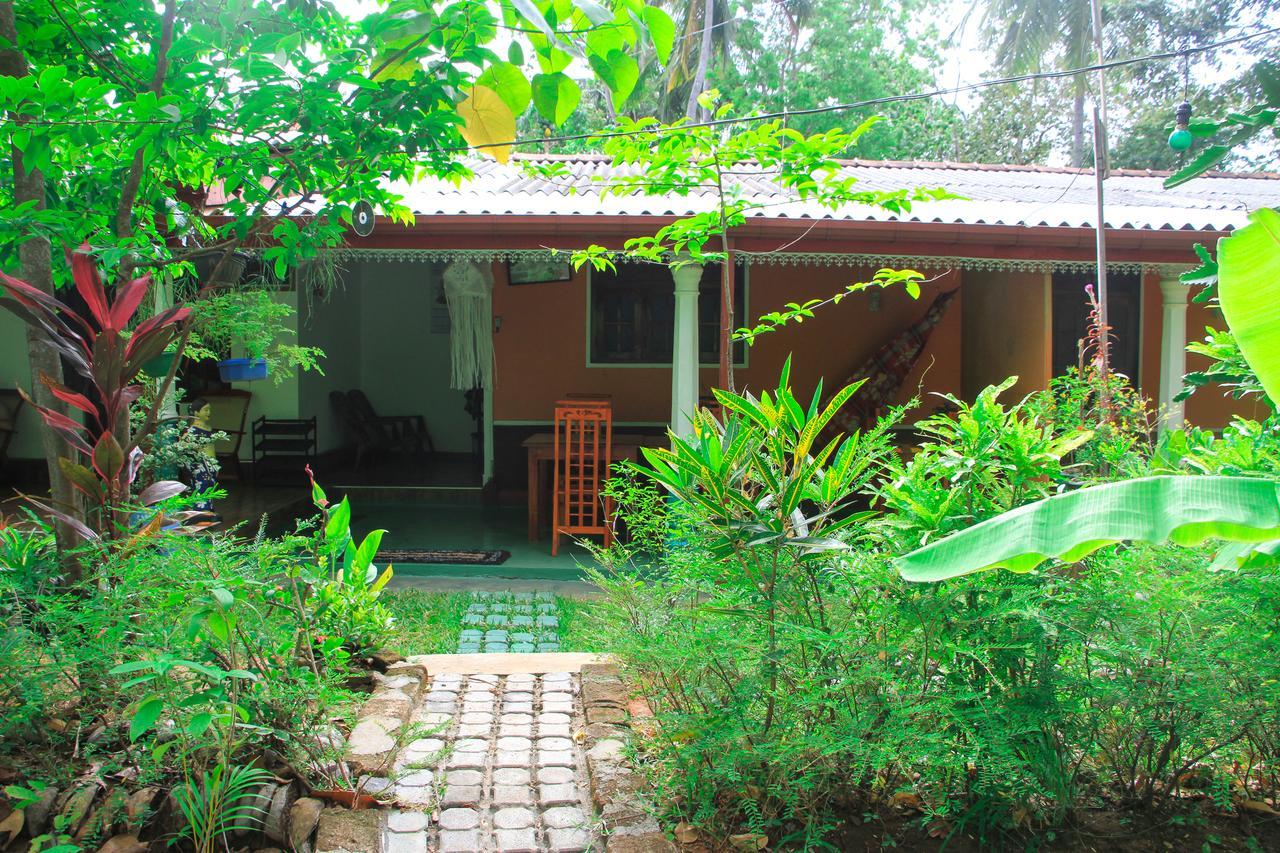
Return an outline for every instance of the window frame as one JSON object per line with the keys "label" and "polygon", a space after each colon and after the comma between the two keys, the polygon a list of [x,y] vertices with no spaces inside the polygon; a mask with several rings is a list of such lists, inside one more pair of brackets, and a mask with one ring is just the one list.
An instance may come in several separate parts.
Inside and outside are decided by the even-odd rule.
{"label": "window frame", "polygon": [[[585,366],[590,369],[652,369],[656,368],[669,369],[673,367],[673,361],[659,362],[597,362],[592,359],[593,321],[593,300],[595,268],[587,264],[587,279],[585,293],[585,351],[584,356]],[[741,309],[744,317],[750,318],[751,264],[745,260],[740,262],[743,269]],[[733,363],[734,369],[744,369],[750,366],[750,347],[744,345],[742,359]],[[699,361],[699,368],[718,368],[719,362],[705,362]],[[674,280],[670,285],[674,290]]]}

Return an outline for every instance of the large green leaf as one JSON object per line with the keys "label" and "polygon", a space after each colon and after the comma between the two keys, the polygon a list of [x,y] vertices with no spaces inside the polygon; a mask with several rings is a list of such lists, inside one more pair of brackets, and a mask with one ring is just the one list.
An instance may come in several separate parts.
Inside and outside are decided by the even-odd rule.
{"label": "large green leaf", "polygon": [[520,68],[509,62],[494,62],[477,78],[476,83],[494,91],[509,108],[513,115],[518,116],[523,113],[531,99],[531,87]]}
{"label": "large green leaf", "polygon": [[1266,479],[1212,476],[1158,476],[1107,484],[1050,497],[987,520],[896,559],[895,564],[905,580],[920,582],[937,581],[998,567],[1024,573],[1052,558],[1073,562],[1103,546],[1122,541],[1169,542],[1190,547],[1211,539],[1252,543],[1280,539],[1280,484]]}
{"label": "large green leaf", "polygon": [[665,66],[673,49],[676,31],[675,25],[671,17],[661,8],[654,6],[646,6],[644,10],[644,21],[647,27],[658,59]]}
{"label": "large green leaf", "polygon": [[576,108],[581,98],[581,90],[576,82],[562,72],[557,71],[552,73],[535,75],[532,82],[532,94],[534,105],[540,115],[557,126],[563,124]]}
{"label": "large green leaf", "polygon": [[620,111],[639,80],[639,66],[635,59],[625,52],[615,49],[608,52],[607,57],[592,53],[588,62],[610,89],[614,108]]}
{"label": "large green leaf", "polygon": [[1256,374],[1271,400],[1280,400],[1280,213],[1273,209],[1263,208],[1253,212],[1250,224],[1219,241],[1218,262],[1218,296],[1223,314],[1245,358]]}

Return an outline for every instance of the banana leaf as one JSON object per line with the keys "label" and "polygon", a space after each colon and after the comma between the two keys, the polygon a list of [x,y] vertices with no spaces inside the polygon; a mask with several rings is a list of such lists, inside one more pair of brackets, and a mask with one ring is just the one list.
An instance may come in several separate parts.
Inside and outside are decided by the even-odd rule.
{"label": "banana leaf", "polygon": [[1273,209],[1263,208],[1252,212],[1251,223],[1219,241],[1218,262],[1218,296],[1222,312],[1247,362],[1257,375],[1269,398],[1280,402],[1280,330],[1280,213]]}
{"label": "banana leaf", "polygon": [[1019,572],[1029,572],[1052,558],[1072,563],[1103,546],[1127,540],[1195,546],[1211,539],[1255,544],[1280,539],[1280,483],[1268,479],[1215,476],[1157,476],[1101,485],[1043,499],[979,523],[898,558],[894,563],[906,581],[931,582],[996,568]]}

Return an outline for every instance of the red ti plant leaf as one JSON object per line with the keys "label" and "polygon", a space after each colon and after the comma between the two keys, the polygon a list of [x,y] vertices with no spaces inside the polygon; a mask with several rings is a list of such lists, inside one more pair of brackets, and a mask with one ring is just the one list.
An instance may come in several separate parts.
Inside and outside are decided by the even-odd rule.
{"label": "red ti plant leaf", "polygon": [[97,503],[104,499],[103,483],[90,469],[65,458],[59,458],[58,463],[63,474],[76,488]]}
{"label": "red ti plant leaf", "polygon": [[99,415],[99,410],[87,397],[74,391],[68,387],[55,382],[46,375],[41,374],[41,381],[55,397],[83,412],[96,417]]}
{"label": "red ti plant leaf", "polygon": [[141,385],[134,384],[126,386],[118,390],[107,403],[107,411],[109,422],[118,423],[124,418],[128,418],[128,407],[139,398],[143,390]]}
{"label": "red ti plant leaf", "polygon": [[126,484],[131,487],[136,479],[141,463],[145,457],[145,453],[140,448],[135,445],[129,450],[126,471]]}
{"label": "red ti plant leaf", "polygon": [[136,312],[151,283],[151,276],[145,276],[140,278],[130,280],[117,286],[115,297],[110,310],[110,329],[116,331],[123,330]]}
{"label": "red ti plant leaf", "polygon": [[149,506],[178,495],[188,488],[185,484],[175,481],[159,481],[147,487],[138,497],[138,502],[144,506]]}
{"label": "red ti plant leaf", "polygon": [[100,329],[106,330],[111,328],[111,318],[106,293],[94,261],[90,253],[90,247],[87,241],[74,252],[67,252],[67,258],[72,268],[72,276],[77,290],[83,298]]}
{"label": "red ti plant leaf", "polygon": [[155,329],[178,324],[187,319],[190,313],[190,307],[176,307],[167,309],[149,318],[138,325],[133,334],[131,341],[136,341],[140,335],[144,335]]}
{"label": "red ti plant leaf", "polygon": [[126,459],[125,454],[119,443],[111,432],[107,431],[102,433],[93,449],[92,458],[94,468],[102,479],[111,482],[115,482],[124,466]]}
{"label": "red ti plant leaf", "polygon": [[25,391],[20,388],[18,390],[23,399],[37,411],[48,426],[63,435],[74,448],[87,455],[91,454],[91,449],[84,438],[88,431],[82,424],[60,413],[38,405]]}
{"label": "red ti plant leaf", "polygon": [[25,500],[30,504],[48,515],[65,523],[82,538],[88,541],[98,541],[101,537],[88,527],[80,520],[60,510],[55,509],[40,501],[29,496],[24,496]]}

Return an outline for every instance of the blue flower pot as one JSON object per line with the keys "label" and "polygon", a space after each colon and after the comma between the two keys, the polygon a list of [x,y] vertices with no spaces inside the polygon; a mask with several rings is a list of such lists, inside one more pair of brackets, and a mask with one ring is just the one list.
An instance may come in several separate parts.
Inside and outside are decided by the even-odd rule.
{"label": "blue flower pot", "polygon": [[225,359],[218,363],[220,378],[225,382],[238,382],[262,380],[268,377],[268,365],[265,358],[252,359],[246,358]]}

